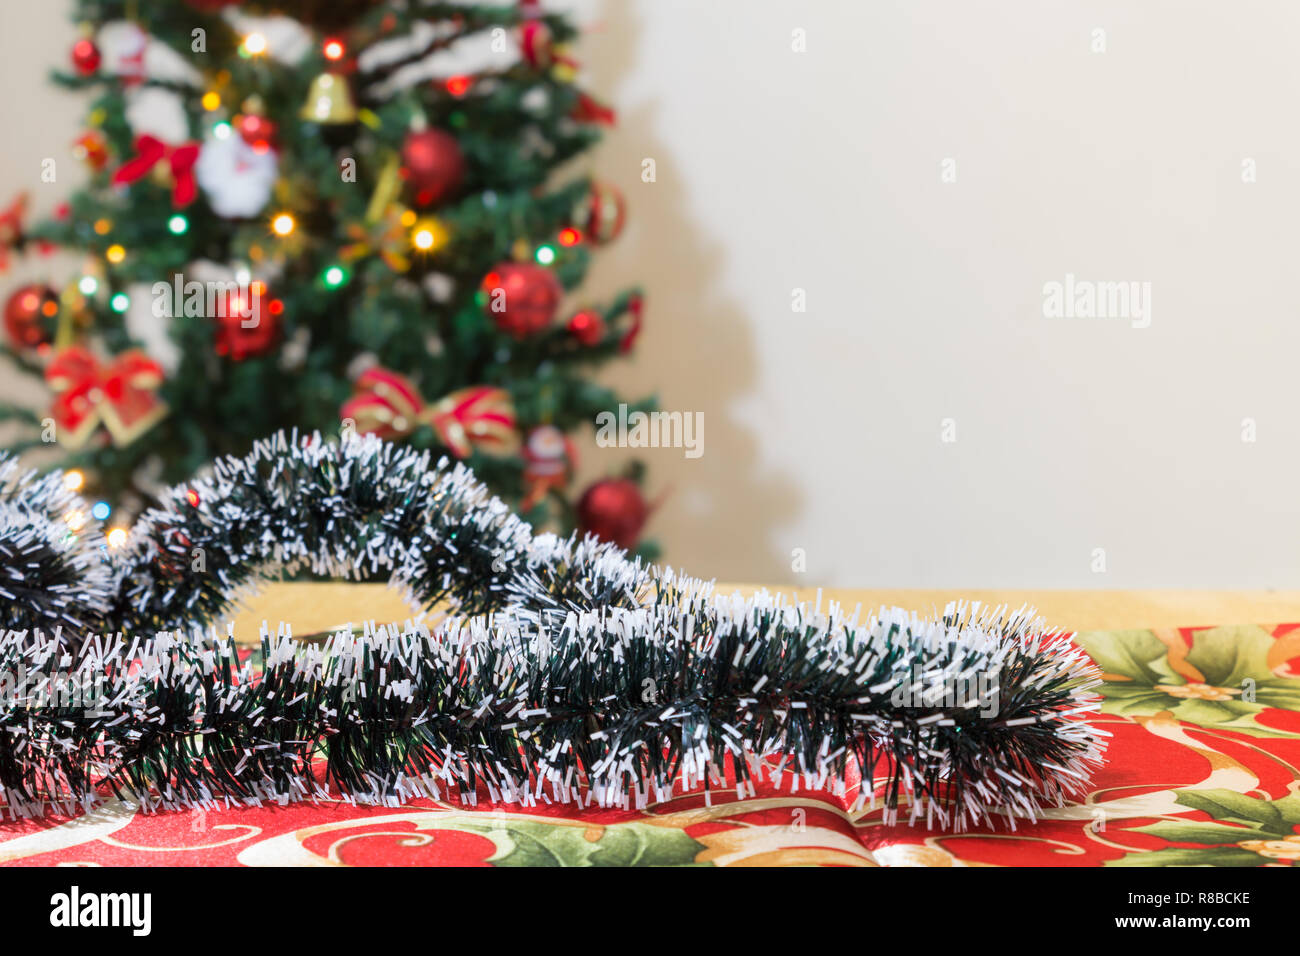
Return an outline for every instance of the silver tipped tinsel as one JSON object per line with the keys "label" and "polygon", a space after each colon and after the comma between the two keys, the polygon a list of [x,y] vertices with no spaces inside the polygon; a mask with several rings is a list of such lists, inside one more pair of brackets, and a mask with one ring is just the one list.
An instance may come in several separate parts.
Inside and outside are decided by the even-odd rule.
{"label": "silver tipped tinsel", "polygon": [[[956,829],[1035,816],[1082,792],[1103,756],[1105,732],[1093,726],[1100,675],[1085,653],[1031,612],[954,605],[938,620],[889,609],[867,620],[763,592],[749,598],[717,595],[708,583],[646,566],[610,544],[533,533],[465,469],[367,436],[342,442],[282,433],[258,444],[248,457],[218,461],[210,477],[172,490],[161,506],[143,516],[107,572],[77,549],[58,560],[6,564],[11,589],[29,595],[46,571],[79,570],[99,629],[53,632],[50,623],[65,615],[71,593],[15,606],[30,622],[0,637],[0,673],[42,675],[0,700],[0,809],[19,816],[90,804],[106,786],[150,809],[292,801],[322,797],[330,787],[355,802],[395,804],[419,795],[535,805],[540,801],[642,807],[683,789],[731,787],[744,797],[760,774],[779,787],[825,789],[895,817]],[[423,607],[447,599],[454,612],[432,628],[421,621],[336,634],[321,645],[262,630],[261,672],[237,662],[234,641],[206,630],[244,589],[297,567],[336,577],[392,579]],[[0,511],[0,541],[48,541],[48,507],[63,508],[58,475],[30,488],[43,507]]]}

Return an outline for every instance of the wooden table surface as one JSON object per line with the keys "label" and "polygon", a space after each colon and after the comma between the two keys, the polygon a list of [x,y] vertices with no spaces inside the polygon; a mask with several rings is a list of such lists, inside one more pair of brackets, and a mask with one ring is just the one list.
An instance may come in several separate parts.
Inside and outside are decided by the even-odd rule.
{"label": "wooden table surface", "polygon": [[[1177,590],[1103,591],[824,589],[822,602],[836,600],[851,610],[861,602],[864,612],[885,605],[895,605],[925,613],[940,610],[951,600],[968,599],[1017,608],[1026,603],[1036,607],[1050,624],[1070,631],[1234,624],[1272,624],[1300,622],[1300,591],[1183,591]],[[236,636],[241,640],[256,641],[262,621],[291,623],[294,634],[301,635],[329,630],[342,624],[372,620],[383,622],[406,620],[412,614],[396,592],[382,584],[350,584],[342,582],[274,584],[246,603],[246,608],[236,616]],[[817,588],[776,588],[810,601],[816,601]],[[724,584],[718,590],[752,592],[757,586]]]}

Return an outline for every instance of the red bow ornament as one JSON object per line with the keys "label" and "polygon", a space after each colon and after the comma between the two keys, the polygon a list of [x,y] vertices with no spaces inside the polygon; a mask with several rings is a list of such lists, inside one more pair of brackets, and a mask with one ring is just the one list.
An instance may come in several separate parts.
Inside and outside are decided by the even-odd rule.
{"label": "red bow ornament", "polygon": [[625,353],[630,351],[642,330],[643,324],[644,301],[640,295],[635,295],[628,301],[627,309],[632,317],[632,321],[620,341],[620,351]]}
{"label": "red bow ornament", "polygon": [[428,424],[455,457],[464,458],[477,451],[493,454],[511,454],[518,446],[517,420],[509,393],[503,389],[487,386],[474,386],[456,391],[431,404],[426,403],[412,382],[404,376],[383,368],[371,368],[357,378],[354,395],[340,408],[341,419],[354,421],[358,431],[390,439],[408,436],[422,424]]}
{"label": "red bow ornament", "polygon": [[546,23],[539,19],[527,19],[520,26],[519,40],[522,56],[531,67],[539,69],[547,69],[558,65],[568,69],[563,75],[568,76],[576,72],[580,65],[577,60],[570,56],[566,46],[554,44],[552,34]]}
{"label": "red bow ornament", "polygon": [[411,381],[400,374],[376,367],[363,372],[355,383],[353,397],[346,401],[340,409],[341,420],[353,422],[357,430],[364,434],[375,434],[385,439],[405,437],[413,432],[421,422],[425,402]]}
{"label": "red bow ornament", "polygon": [[84,347],[71,346],[58,351],[45,370],[46,381],[57,394],[51,409],[51,415],[60,431],[60,441],[74,450],[83,446],[101,422],[106,427],[115,445],[121,447],[127,446],[163,418],[168,412],[167,405],[157,397],[156,392],[163,380],[162,368],[140,350],[127,351],[104,365]]}
{"label": "red bow ornament", "polygon": [[[555,44],[550,29],[541,17],[540,4],[533,0],[520,0],[519,7],[524,19],[520,26],[519,41],[523,58],[534,69],[550,69],[555,77],[566,84],[576,79],[580,63],[569,55],[567,46]],[[613,109],[601,103],[586,93],[579,91],[577,102],[571,114],[572,119],[581,122],[613,126],[617,120]]]}
{"label": "red bow ornament", "polygon": [[610,126],[614,126],[616,122],[616,113],[612,108],[601,103],[589,95],[580,91],[574,108],[570,114],[571,118],[579,122]]}
{"label": "red bow ornament", "polygon": [[150,135],[146,134],[138,137],[135,142],[136,156],[123,164],[113,175],[112,182],[116,185],[130,184],[140,180],[157,164],[164,161],[169,165],[173,182],[172,199],[174,208],[180,208],[192,203],[198,193],[193,168],[199,156],[199,145],[195,142],[187,142],[173,147]]}
{"label": "red bow ornament", "polygon": [[389,206],[376,224],[349,223],[343,231],[351,242],[339,250],[339,257],[350,262],[371,254],[378,255],[393,272],[407,272],[412,264],[406,253],[409,243],[409,229],[400,222],[404,209],[396,204]]}

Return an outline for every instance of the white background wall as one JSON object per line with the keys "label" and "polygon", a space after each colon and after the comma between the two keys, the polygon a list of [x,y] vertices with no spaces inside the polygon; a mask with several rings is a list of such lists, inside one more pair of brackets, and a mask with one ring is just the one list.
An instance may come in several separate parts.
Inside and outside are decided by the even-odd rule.
{"label": "white background wall", "polygon": [[[1300,343],[1294,268],[1300,245],[1300,7],[1287,2],[965,2],[718,0],[581,0],[571,4],[592,27],[580,51],[587,86],[617,107],[621,123],[587,166],[627,191],[633,216],[625,236],[601,257],[588,290],[594,297],[638,280],[648,288],[647,328],[635,359],[605,372],[632,392],[657,388],[664,408],[705,413],[705,455],[692,461],[673,449],[642,451],[665,498],[650,526],[676,564],[719,578],[872,586],[1133,587],[1295,587],[1300,566],[1300,425],[1293,379]],[[5,132],[0,182],[35,189],[44,211],[56,201],[34,181],[40,157],[65,157],[82,111],[79,102],[42,82],[48,65],[64,63],[74,35],[60,4],[0,6],[0,121]],[[1044,319],[1042,285],[1066,277],[1151,282],[1152,324],[1142,330],[1123,320]],[[658,182],[639,181],[643,158],[656,159]],[[791,312],[793,288],[806,289],[808,312]],[[791,572],[794,548],[806,550],[807,574]],[[943,159],[956,160],[956,183],[940,181]],[[807,52],[791,51],[793,29],[806,30]],[[1242,182],[1243,160],[1255,161],[1258,182]],[[955,422],[957,441],[940,441],[943,419]],[[1242,442],[1244,418],[1255,420],[1258,440]],[[1106,573],[1093,572],[1095,548],[1105,549]],[[1105,53],[1091,52],[1097,27],[1105,31]],[[589,475],[611,462],[586,453]]]}

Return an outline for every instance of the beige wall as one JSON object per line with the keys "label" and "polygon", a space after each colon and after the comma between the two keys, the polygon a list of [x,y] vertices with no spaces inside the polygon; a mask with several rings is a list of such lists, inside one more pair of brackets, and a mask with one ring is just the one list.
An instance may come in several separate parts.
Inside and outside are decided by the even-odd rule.
{"label": "beige wall", "polygon": [[[42,4],[0,3],[0,88],[5,91],[0,101],[0,206],[6,207],[18,192],[28,192],[31,202],[31,218],[46,217],[84,176],[71,151],[71,141],[78,135],[84,110],[78,97],[64,94],[44,81],[51,69],[68,65],[68,51],[79,35],[67,16],[70,5],[60,0]],[[11,260],[10,269],[0,277],[0,291],[5,295],[24,282],[68,275],[78,259],[57,254],[49,257],[32,256]],[[0,397],[37,404],[47,395],[42,384],[16,379],[8,367],[0,364]],[[42,160],[53,157],[56,161],[58,180],[52,184],[40,182]]]}
{"label": "beige wall", "polygon": [[[1136,587],[1295,587],[1300,520],[1295,484],[1300,448],[1293,371],[1300,338],[1294,282],[1300,136],[1293,118],[1300,84],[1300,7],[1284,2],[854,2],[759,0],[580,0],[573,4],[594,29],[581,51],[590,87],[614,102],[622,120],[590,168],[624,186],[633,207],[628,233],[602,256],[589,291],[593,296],[639,280],[649,288],[647,329],[635,360],[605,373],[632,392],[657,387],[664,408],[705,412],[705,454],[696,461],[671,448],[643,453],[665,498],[651,526],[675,563],[718,577],[865,586]],[[41,157],[65,157],[81,111],[73,98],[41,82],[47,65],[64,62],[74,33],[54,4],[0,4],[5,144],[0,182],[31,186],[47,210],[57,189],[34,183]],[[1044,318],[1042,286],[1066,278],[1151,283],[1151,321]],[[657,161],[657,183],[639,181],[643,158]],[[807,312],[791,312],[792,289],[806,289]],[[791,572],[792,550],[806,551],[807,573]],[[793,29],[806,30],[807,52],[791,51]],[[956,182],[940,181],[943,160],[955,160]],[[1244,160],[1254,161],[1258,182],[1243,183]],[[1257,441],[1242,441],[1243,419],[1253,419]],[[1105,52],[1092,52],[1096,29],[1105,30]],[[1105,573],[1095,573],[1095,549],[1105,549]],[[956,442],[942,441],[945,418],[955,426]],[[610,461],[586,453],[589,472]]]}

